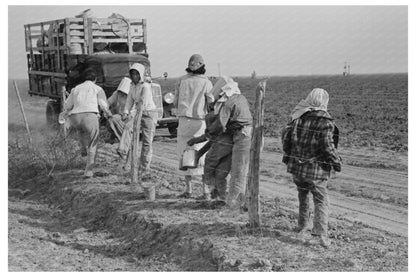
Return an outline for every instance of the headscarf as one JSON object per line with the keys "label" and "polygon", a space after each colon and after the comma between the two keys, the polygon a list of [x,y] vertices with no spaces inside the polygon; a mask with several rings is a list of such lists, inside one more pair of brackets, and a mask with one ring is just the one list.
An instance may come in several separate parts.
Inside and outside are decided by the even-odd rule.
{"label": "headscarf", "polygon": [[208,94],[212,95],[214,99],[214,101],[218,100],[220,98],[220,94],[222,91],[222,87],[223,87],[229,82],[233,80],[230,77],[226,76],[221,76],[219,77],[218,77],[213,87]]}
{"label": "headscarf", "polygon": [[223,103],[227,101],[232,95],[237,94],[241,94],[241,92],[238,87],[238,83],[234,81],[231,77],[225,76],[220,76],[213,87],[213,89],[208,93],[213,95],[214,97],[214,101],[216,101],[216,103],[214,107],[214,112],[216,115],[219,111],[219,110]]}
{"label": "headscarf", "polygon": [[140,74],[141,80],[142,82],[145,78],[145,69],[144,65],[143,65],[139,63],[134,63],[129,69],[129,71],[134,70],[135,70]]}
{"label": "headscarf", "polygon": [[327,107],[329,99],[329,95],[328,92],[323,89],[319,88],[315,88],[310,92],[306,98],[306,99],[301,100],[294,109],[291,114],[291,119],[294,120],[299,118],[304,114],[307,112],[312,111],[320,110],[323,111],[327,111]]}
{"label": "headscarf", "polygon": [[117,89],[117,91],[120,91],[126,94],[128,94],[130,89],[131,81],[131,79],[127,77],[124,77],[121,81]]}

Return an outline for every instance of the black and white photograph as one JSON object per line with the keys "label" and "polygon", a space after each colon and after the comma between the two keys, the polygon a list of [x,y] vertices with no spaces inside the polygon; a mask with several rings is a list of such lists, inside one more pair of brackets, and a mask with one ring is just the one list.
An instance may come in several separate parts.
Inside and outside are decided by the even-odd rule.
{"label": "black and white photograph", "polygon": [[242,3],[238,5],[217,2],[176,4],[87,2],[61,3],[9,3],[7,7],[7,48],[2,50],[8,94],[3,106],[3,122],[8,124],[7,149],[2,167],[7,188],[3,202],[4,242],[4,271],[9,272],[317,272],[374,272],[409,273],[412,267],[409,258],[409,201],[409,75],[409,1],[371,4],[332,5]]}

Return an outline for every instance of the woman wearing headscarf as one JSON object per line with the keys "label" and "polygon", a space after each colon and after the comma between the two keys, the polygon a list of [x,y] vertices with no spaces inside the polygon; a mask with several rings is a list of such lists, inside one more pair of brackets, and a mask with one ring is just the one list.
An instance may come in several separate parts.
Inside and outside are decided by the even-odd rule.
{"label": "woman wearing headscarf", "polygon": [[336,149],[338,141],[337,129],[333,119],[327,111],[327,107],[329,100],[329,95],[324,89],[318,88],[314,88],[305,99],[300,101],[291,113],[291,121],[284,129],[282,133],[282,140],[284,153],[283,161],[287,166],[287,171],[292,174],[294,182],[297,185],[299,204],[298,228],[299,232],[298,237],[303,241],[310,227],[309,192],[313,195],[314,209],[314,215],[312,235],[318,238],[321,245],[326,248],[330,245],[327,233],[328,225],[329,202],[327,188],[328,181],[332,170],[341,171],[341,160]]}
{"label": "woman wearing headscarf", "polygon": [[[213,102],[213,98],[209,93],[212,88],[212,84],[205,75],[205,65],[202,56],[198,54],[195,54],[190,57],[186,70],[187,74],[180,79],[176,86],[175,93],[175,100],[174,104],[177,109],[177,114],[179,121],[177,140],[177,153],[180,164],[185,149],[192,147],[187,145],[187,141],[192,138],[200,136],[204,133],[206,126],[204,119],[207,113],[207,107],[209,103]],[[193,176],[203,175],[203,170],[204,156],[199,161],[197,168],[189,169],[185,171],[179,170],[179,174],[185,176],[185,180],[186,184],[185,191],[180,197],[189,198],[192,196],[192,180]],[[209,200],[209,190],[203,181],[203,197]],[[204,145],[202,143],[192,146],[193,149],[198,150]]]}
{"label": "woman wearing headscarf", "polygon": [[[223,76],[218,79],[210,93],[216,101],[214,107],[213,115],[208,116],[208,119],[212,118],[214,120],[207,120],[207,128],[205,133],[205,137],[209,138],[212,145],[207,154],[205,159],[204,174],[205,181],[211,189],[215,189],[218,194],[219,200],[224,202],[231,207],[242,207],[244,203],[244,196],[247,179],[252,131],[252,116],[249,109],[249,105],[246,99],[241,93],[236,82],[231,77]],[[229,186],[227,186],[226,176],[231,172],[231,176]],[[192,145],[200,140],[196,138],[187,142]]]}
{"label": "woman wearing headscarf", "polygon": [[[134,120],[132,115],[136,114],[136,105],[142,105],[141,129],[142,139],[142,144],[140,158],[140,168],[139,166],[140,175],[144,178],[148,172],[152,158],[153,151],[152,146],[153,140],[155,133],[157,121],[157,111],[156,106],[153,100],[151,84],[147,81],[150,77],[146,77],[145,68],[142,64],[134,63],[129,70],[129,75],[131,80],[122,118],[122,120],[129,120],[121,137],[121,142],[120,146],[126,145],[118,149],[119,154],[124,155],[128,154],[133,135]],[[130,158],[127,157],[127,163]]]}

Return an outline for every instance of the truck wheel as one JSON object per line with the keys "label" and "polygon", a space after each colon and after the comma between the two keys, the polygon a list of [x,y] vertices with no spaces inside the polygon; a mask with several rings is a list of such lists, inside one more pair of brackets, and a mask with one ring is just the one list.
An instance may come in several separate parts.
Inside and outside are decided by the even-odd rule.
{"label": "truck wheel", "polygon": [[50,100],[47,102],[46,109],[46,121],[47,125],[51,127],[56,128],[59,126],[58,119],[60,111],[60,103],[52,100]]}
{"label": "truck wheel", "polygon": [[176,137],[177,135],[177,131],[178,123],[171,123],[167,125],[169,132],[172,137]]}

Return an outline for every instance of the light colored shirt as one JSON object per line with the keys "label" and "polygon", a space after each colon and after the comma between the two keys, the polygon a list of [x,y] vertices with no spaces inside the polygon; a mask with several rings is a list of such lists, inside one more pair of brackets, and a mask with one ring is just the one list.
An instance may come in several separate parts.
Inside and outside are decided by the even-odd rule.
{"label": "light colored shirt", "polygon": [[93,82],[88,80],[79,85],[72,89],[70,94],[65,103],[65,109],[69,115],[73,114],[82,113],[88,112],[99,113],[99,107],[107,114],[111,114],[108,108],[108,104],[104,90]]}
{"label": "light colored shirt", "polygon": [[144,83],[139,82],[138,84],[134,84],[133,81],[130,86],[129,94],[128,94],[126,102],[124,109],[124,113],[129,114],[132,108],[135,103],[142,102],[143,104],[143,111],[154,111],[156,110],[156,106],[153,101],[153,98],[151,84],[146,82]]}
{"label": "light colored shirt", "polygon": [[193,74],[189,74],[182,77],[179,81],[176,87],[175,94],[175,99],[174,104],[177,109],[177,116],[183,116],[191,118],[200,119],[204,119],[207,112],[207,104],[214,102],[214,97],[210,92],[212,88],[212,84],[206,76]]}

